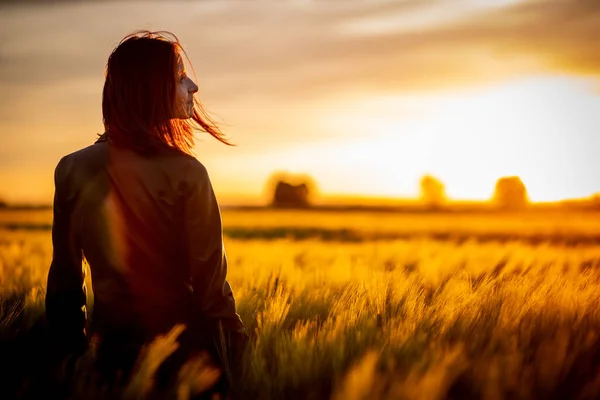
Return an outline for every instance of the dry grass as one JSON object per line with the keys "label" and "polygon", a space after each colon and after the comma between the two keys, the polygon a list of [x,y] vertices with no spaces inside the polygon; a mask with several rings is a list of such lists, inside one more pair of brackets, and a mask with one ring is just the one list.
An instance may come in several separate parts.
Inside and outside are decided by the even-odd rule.
{"label": "dry grass", "polygon": [[[403,235],[439,234],[468,236],[516,237],[555,236],[567,238],[571,237],[584,238],[600,238],[600,225],[598,221],[600,213],[569,211],[536,212],[468,213],[403,213],[363,211],[349,212],[335,212],[287,210],[262,210],[252,211],[229,209],[224,209],[222,213],[223,223],[226,233],[270,231],[285,231],[318,229],[325,231],[350,230],[367,234],[388,234],[392,233]],[[19,226],[49,229],[52,223],[52,210],[26,211],[0,210],[0,227],[4,226],[19,227]],[[249,237],[257,236],[250,233]]]}
{"label": "dry grass", "polygon": [[[227,238],[226,247],[230,264],[229,278],[237,299],[239,311],[252,339],[246,354],[240,398],[357,399],[432,399],[465,398],[497,399],[562,398],[591,399],[600,397],[600,245],[529,244],[516,241],[501,243],[467,240],[460,243],[425,239],[351,242],[308,240],[240,240]],[[37,379],[34,365],[43,342],[35,331],[35,323],[43,313],[44,285],[52,251],[49,232],[0,232],[0,359],[11,372],[4,374],[7,397],[23,397],[30,393]],[[194,377],[201,375],[202,368],[191,366],[180,382],[179,398],[186,398]],[[159,363],[171,349],[168,338],[160,340],[149,364]],[[80,364],[78,390],[89,398],[94,397],[85,386],[86,364]],[[151,378],[138,378],[139,388]]]}

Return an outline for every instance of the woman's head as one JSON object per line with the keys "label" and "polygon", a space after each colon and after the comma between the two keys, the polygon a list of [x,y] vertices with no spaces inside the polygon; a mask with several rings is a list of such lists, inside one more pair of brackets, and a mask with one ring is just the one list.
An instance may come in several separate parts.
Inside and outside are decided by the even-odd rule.
{"label": "woman's head", "polygon": [[206,131],[221,142],[229,144],[221,132],[205,113],[199,101],[193,97],[199,89],[186,71],[184,59],[185,53],[175,35],[167,32],[139,31],[126,36],[113,51],[108,60],[102,101],[103,121],[108,137],[115,145],[146,153],[166,147],[174,148],[190,155],[194,142],[194,130]]}

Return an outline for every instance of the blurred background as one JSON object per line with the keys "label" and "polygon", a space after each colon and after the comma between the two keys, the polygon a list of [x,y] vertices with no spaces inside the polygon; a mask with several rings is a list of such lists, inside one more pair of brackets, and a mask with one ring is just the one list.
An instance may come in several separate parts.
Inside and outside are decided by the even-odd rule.
{"label": "blurred background", "polygon": [[[240,386],[251,399],[600,399],[600,205],[600,0],[426,0],[64,1],[0,0],[0,358],[6,367],[0,377],[2,398],[48,398],[43,358],[45,341],[40,333],[48,269],[53,259],[52,226],[53,170],[62,156],[92,144],[103,130],[101,100],[107,56],[125,35],[139,29],[173,31],[179,38],[193,66],[203,104],[236,147],[227,146],[200,132],[194,153],[207,168],[222,209],[224,241],[229,260],[227,276],[251,342]],[[82,398],[94,398],[97,390],[86,388],[86,364],[82,364],[77,383]],[[87,264],[87,310],[93,317],[93,285]]]}
{"label": "blurred background", "polygon": [[318,205],[364,204],[475,204],[504,196],[513,205],[571,200],[571,204],[599,205],[600,162],[596,156],[600,147],[600,104],[598,75],[600,70],[600,3],[594,0],[408,0],[336,1],[332,0],[252,1],[190,0],[186,1],[31,1],[1,1],[0,7],[0,199],[6,204],[52,204],[54,167],[62,156],[92,143],[102,131],[101,97],[106,61],[111,51],[125,35],[137,29],[168,30],[178,35],[195,70],[201,101],[237,147],[228,147],[201,133],[194,151],[208,170],[222,205],[266,205],[277,202]]}

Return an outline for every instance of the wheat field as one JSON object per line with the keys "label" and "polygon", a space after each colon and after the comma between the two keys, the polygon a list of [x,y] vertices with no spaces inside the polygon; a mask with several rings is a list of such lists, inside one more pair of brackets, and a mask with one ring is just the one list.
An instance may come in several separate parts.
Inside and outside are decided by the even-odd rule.
{"label": "wheat field", "polygon": [[[596,238],[600,227],[596,215],[552,216],[472,216],[414,215],[387,217],[380,214],[331,214],[285,211],[259,214],[224,212],[225,244],[229,262],[228,278],[235,293],[240,314],[250,336],[237,397],[257,399],[566,399],[600,399],[600,246]],[[1,398],[30,398],[44,390],[40,357],[44,341],[35,325],[43,314],[44,287],[52,252],[48,221],[38,215],[29,219],[20,215],[20,223],[34,221],[40,229],[0,229],[0,358],[3,364]],[[123,397],[142,398],[148,392],[156,366],[173,350],[174,333],[156,340]],[[183,376],[173,398],[184,399],[214,379],[214,371],[200,362]],[[85,380],[91,355],[78,362],[74,394],[83,398],[102,398],[102,393],[91,390]],[[89,293],[89,309],[93,311],[93,295]],[[0,221],[11,221],[2,215]]]}

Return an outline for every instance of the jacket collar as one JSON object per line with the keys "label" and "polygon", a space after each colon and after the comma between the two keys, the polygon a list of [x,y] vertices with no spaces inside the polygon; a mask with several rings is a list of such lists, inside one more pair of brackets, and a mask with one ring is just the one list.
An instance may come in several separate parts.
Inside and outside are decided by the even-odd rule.
{"label": "jacket collar", "polygon": [[106,132],[100,134],[95,142],[96,143],[104,142],[108,140],[108,138]]}

